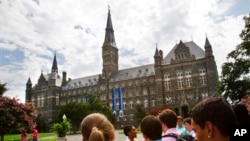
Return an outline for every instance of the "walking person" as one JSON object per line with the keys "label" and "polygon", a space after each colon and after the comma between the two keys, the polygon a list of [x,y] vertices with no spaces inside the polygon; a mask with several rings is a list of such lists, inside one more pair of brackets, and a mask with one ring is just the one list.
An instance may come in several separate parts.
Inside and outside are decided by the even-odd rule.
{"label": "walking person", "polygon": [[38,141],[38,129],[37,131],[36,126],[35,124],[33,131],[33,141]]}
{"label": "walking person", "polygon": [[28,141],[28,139],[27,135],[26,130],[23,130],[21,134],[21,141]]}

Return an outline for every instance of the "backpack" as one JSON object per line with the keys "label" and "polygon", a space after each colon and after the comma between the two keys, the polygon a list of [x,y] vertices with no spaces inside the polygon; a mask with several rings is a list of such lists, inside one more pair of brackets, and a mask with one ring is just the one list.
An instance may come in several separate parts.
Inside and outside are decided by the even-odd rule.
{"label": "backpack", "polygon": [[162,138],[167,137],[171,137],[176,138],[176,141],[194,141],[194,137],[188,134],[186,135],[182,135],[184,134],[179,135],[172,133],[168,133],[170,134],[163,135]]}

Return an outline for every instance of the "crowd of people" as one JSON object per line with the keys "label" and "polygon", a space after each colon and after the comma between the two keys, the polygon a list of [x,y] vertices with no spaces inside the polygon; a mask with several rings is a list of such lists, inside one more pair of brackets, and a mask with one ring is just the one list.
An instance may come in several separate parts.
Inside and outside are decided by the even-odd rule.
{"label": "crowd of people", "polygon": [[[245,106],[239,105],[235,105],[233,108],[224,98],[217,96],[212,96],[196,104],[190,112],[190,117],[184,119],[180,116],[177,115],[174,111],[170,109],[166,109],[160,112],[157,116],[151,115],[147,115],[141,120],[139,129],[141,130],[144,141],[177,141],[183,139],[187,141],[191,140],[196,141],[230,141],[230,125],[243,124],[250,123],[248,118],[250,118]],[[81,124],[81,129],[82,133],[83,141],[111,141],[115,140],[114,128],[112,124],[108,120],[105,116],[99,113],[93,113],[84,118]],[[132,125],[123,127],[124,134],[128,138],[124,141],[137,141],[137,129]]]}
{"label": "crowd of people", "polygon": [[[230,126],[235,125],[239,125],[250,124],[250,118],[248,110],[246,105],[241,103],[231,106],[228,101],[221,97],[217,96],[213,96],[205,99],[194,106],[190,112],[188,117],[184,119],[176,114],[173,110],[169,109],[165,109],[159,112],[158,116],[151,115],[147,115],[141,120],[139,128],[145,141],[211,141],[230,141]],[[92,113],[87,116],[82,120],[81,125],[82,141],[115,141],[115,129],[111,122],[107,118],[106,116],[100,113]],[[132,125],[128,125],[123,128],[124,135],[127,136],[126,141],[137,141],[137,128]],[[33,134],[33,141],[37,141],[38,136],[38,132],[34,127]],[[24,130],[21,135],[21,141],[27,141],[27,134]]]}

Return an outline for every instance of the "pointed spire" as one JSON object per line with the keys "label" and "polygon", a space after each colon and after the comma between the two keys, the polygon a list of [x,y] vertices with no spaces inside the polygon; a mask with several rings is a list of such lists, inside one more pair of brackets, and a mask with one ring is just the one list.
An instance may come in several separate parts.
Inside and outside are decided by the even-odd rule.
{"label": "pointed spire", "polygon": [[53,73],[54,72],[58,73],[57,61],[56,57],[56,53],[55,53],[53,62],[52,67],[51,73],[52,72]]}
{"label": "pointed spire", "polygon": [[32,83],[30,77],[29,78],[26,84],[27,85],[32,85]]}
{"label": "pointed spire", "polygon": [[43,74],[43,71],[41,71],[40,78],[39,76],[38,83],[40,83],[47,81],[46,80]]}
{"label": "pointed spire", "polygon": [[109,7],[108,11],[108,15],[106,27],[105,31],[106,29],[104,44],[109,44],[116,45],[115,40],[114,32],[111,18],[110,9]]}
{"label": "pointed spire", "polygon": [[156,44],[156,48],[154,57],[161,57],[160,52],[159,54],[157,43]]}
{"label": "pointed spire", "polygon": [[206,35],[205,45],[204,49],[205,47],[205,52],[206,56],[211,56],[213,54],[212,47],[209,41],[207,36]]}
{"label": "pointed spire", "polygon": [[207,47],[211,47],[211,45],[206,35],[205,45],[205,49]]}

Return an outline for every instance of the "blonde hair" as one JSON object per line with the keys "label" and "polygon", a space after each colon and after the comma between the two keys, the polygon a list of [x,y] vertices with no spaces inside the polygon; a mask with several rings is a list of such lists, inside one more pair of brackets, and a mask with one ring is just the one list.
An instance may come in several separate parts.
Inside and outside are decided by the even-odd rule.
{"label": "blonde hair", "polygon": [[81,130],[84,141],[109,141],[113,138],[114,134],[114,128],[110,121],[102,114],[98,113],[93,113],[85,117],[82,121],[81,126]]}

